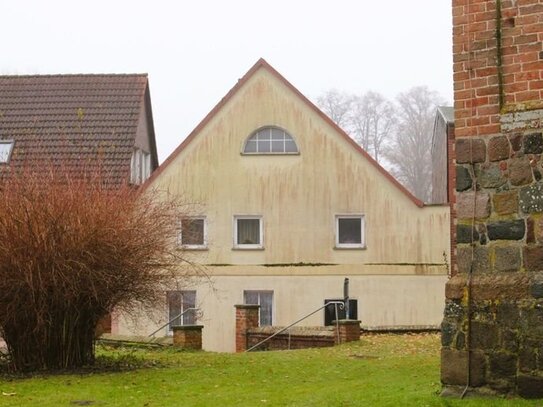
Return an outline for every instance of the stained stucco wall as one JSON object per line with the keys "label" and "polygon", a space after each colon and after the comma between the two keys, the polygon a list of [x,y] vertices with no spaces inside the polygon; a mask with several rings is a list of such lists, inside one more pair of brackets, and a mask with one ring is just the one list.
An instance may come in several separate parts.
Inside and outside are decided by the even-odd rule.
{"label": "stained stucco wall", "polygon": [[[419,207],[402,191],[282,81],[266,69],[262,68],[255,72],[205,125],[186,147],[156,176],[146,192],[155,194],[168,193],[181,197],[187,204],[188,214],[207,216],[208,250],[185,253],[192,261],[201,265],[209,277],[193,287],[197,292],[197,305],[203,309],[203,349],[218,351],[234,351],[234,304],[243,302],[243,290],[274,290],[274,324],[286,325],[319,307],[326,298],[341,297],[344,276],[351,278],[351,297],[359,299],[359,314],[365,327],[427,326],[439,324],[444,304],[444,287],[448,270],[445,258],[449,259],[449,206]],[[300,155],[248,156],[240,154],[244,141],[254,130],[267,125],[280,126],[293,136],[300,150]],[[335,250],[335,214],[365,214],[366,248],[361,250]],[[264,250],[233,250],[233,215],[262,215],[264,228]],[[120,333],[149,333],[166,314],[162,311],[155,320],[142,320],[136,330],[125,321],[120,323]],[[303,324],[320,326],[323,322],[323,313],[318,313]]]}
{"label": "stained stucco wall", "polygon": [[[304,270],[305,275],[290,276],[264,275],[248,278],[244,276],[217,276],[212,278],[212,284],[207,282],[188,288],[197,290],[197,305],[203,312],[198,323],[203,324],[203,348],[212,351],[231,352],[235,351],[235,313],[234,304],[243,303],[243,290],[273,290],[273,325],[286,326],[323,305],[325,299],[342,298],[343,278],[350,277],[350,297],[358,300],[358,317],[362,322],[362,327],[371,329],[380,328],[432,327],[438,328],[441,321],[444,304],[443,290],[447,277],[443,275],[424,276],[402,275],[309,275],[309,270]],[[138,325],[134,326],[131,320],[123,321],[120,328],[122,333],[131,333],[148,334],[166,322],[166,313],[160,311],[156,314],[138,321]],[[302,322],[299,326],[322,326],[324,322],[324,311],[320,311]],[[164,328],[157,336],[168,334]]]}
{"label": "stained stucco wall", "polygon": [[[418,207],[319,116],[277,78],[264,69],[260,69],[248,81],[156,179],[151,188],[177,194],[192,204],[191,212],[207,216],[209,250],[200,254],[201,262],[211,264],[319,263],[360,264],[368,263],[443,264],[443,253],[449,250],[448,207]],[[301,154],[294,156],[248,156],[240,154],[244,140],[256,129],[266,125],[274,125],[285,129],[295,138]],[[365,213],[367,250],[334,250],[334,215],[342,213]],[[233,251],[233,217],[237,214],[263,215],[265,251]]]}

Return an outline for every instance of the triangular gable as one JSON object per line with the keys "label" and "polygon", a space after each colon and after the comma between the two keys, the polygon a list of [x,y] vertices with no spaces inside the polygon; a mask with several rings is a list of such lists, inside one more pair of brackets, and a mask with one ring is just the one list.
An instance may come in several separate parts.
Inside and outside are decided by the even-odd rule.
{"label": "triangular gable", "polygon": [[258,70],[262,68],[267,70],[303,101],[306,105],[318,115],[342,137],[359,153],[417,206],[422,207],[424,206],[423,202],[418,199],[413,195],[378,163],[359,145],[343,130],[277,71],[261,57],[253,66],[205,117],[188,136],[170,155],[151,176],[145,183],[144,188],[147,188],[162,172],[188,145],[214,117],[234,96],[249,80]]}

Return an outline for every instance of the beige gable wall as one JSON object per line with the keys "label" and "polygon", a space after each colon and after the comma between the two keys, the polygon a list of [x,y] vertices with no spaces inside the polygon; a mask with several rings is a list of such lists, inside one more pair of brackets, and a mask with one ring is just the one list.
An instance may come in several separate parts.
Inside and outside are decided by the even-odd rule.
{"label": "beige gable wall", "polygon": [[[198,261],[209,264],[330,263],[339,264],[381,263],[423,264],[444,264],[443,252],[449,253],[448,207],[419,207],[371,164],[312,109],[279,80],[265,69],[259,69],[159,176],[150,187],[183,195],[187,201],[199,204],[195,211],[206,215],[208,223],[209,250],[195,256]],[[275,125],[287,130],[296,140],[301,154],[294,156],[245,156],[240,154],[244,141],[254,130],[267,125]],[[334,250],[334,215],[339,213],[365,213],[367,250]],[[232,250],[233,217],[237,214],[263,215],[265,251]]]}

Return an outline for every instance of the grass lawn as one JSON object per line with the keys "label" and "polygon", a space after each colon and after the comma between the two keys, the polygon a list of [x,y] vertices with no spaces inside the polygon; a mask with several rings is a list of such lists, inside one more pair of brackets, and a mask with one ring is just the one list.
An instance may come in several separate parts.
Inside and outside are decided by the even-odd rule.
{"label": "grass lawn", "polygon": [[100,358],[141,366],[136,369],[117,372],[98,372],[82,374],[35,376],[31,378],[0,378],[0,406],[66,406],[83,405],[106,406],[510,406],[543,406],[543,401],[470,399],[458,400],[439,398],[439,337],[435,335],[382,335],[365,336],[361,341],[332,348],[240,354],[220,354],[201,352],[186,352],[170,349],[153,351],[137,349],[111,350],[99,348]]}

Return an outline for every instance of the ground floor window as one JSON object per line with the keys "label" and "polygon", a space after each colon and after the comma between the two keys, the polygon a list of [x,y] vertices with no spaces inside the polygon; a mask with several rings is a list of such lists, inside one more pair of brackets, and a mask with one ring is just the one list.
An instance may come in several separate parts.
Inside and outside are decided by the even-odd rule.
{"label": "ground floor window", "polygon": [[[324,325],[327,326],[334,325],[333,323],[336,319],[335,304],[331,304],[324,308]],[[356,320],[358,319],[358,305],[356,299],[349,299],[349,319]],[[345,308],[341,309],[338,303],[337,310],[338,314],[337,316],[339,320],[346,319],[346,312]],[[332,301],[343,301],[343,299],[325,299],[324,302],[325,305]]]}
{"label": "ground floor window", "polygon": [[[183,291],[168,291],[167,295],[168,313],[169,327],[171,331],[173,326],[188,325],[194,325],[196,322],[196,315],[195,310],[188,310],[191,308],[195,308],[196,302],[196,291],[190,290]],[[184,311],[185,313],[181,315]]]}
{"label": "ground floor window", "polygon": [[244,290],[244,303],[247,304],[260,305],[259,314],[259,326],[271,326],[273,319],[273,291],[267,290]]}

